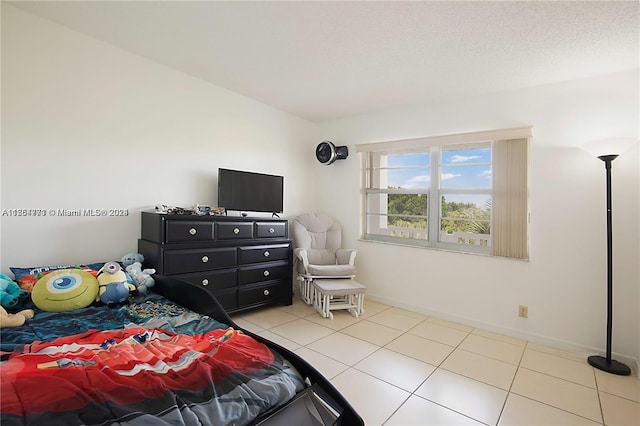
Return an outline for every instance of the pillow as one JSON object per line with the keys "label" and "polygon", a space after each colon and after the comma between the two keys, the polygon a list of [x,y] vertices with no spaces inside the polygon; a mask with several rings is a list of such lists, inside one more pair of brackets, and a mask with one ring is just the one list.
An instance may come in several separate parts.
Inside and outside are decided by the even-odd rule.
{"label": "pillow", "polygon": [[81,269],[63,269],[61,270],[51,271],[38,280],[31,292],[31,297],[34,304],[43,311],[54,312],[70,311],[86,307],[96,300],[99,288],[98,280],[91,274]]}
{"label": "pillow", "polygon": [[104,265],[104,261],[100,263],[97,263],[77,265],[55,266],[47,266],[23,268],[13,267],[9,268],[14,276],[14,281],[17,282],[21,289],[31,292],[37,281],[45,275],[52,271],[64,269],[79,269],[91,273],[95,278],[100,268]]}

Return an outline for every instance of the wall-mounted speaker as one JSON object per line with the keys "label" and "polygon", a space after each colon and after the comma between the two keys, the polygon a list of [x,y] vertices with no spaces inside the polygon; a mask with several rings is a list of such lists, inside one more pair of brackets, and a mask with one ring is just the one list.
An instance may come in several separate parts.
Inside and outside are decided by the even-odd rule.
{"label": "wall-mounted speaker", "polygon": [[328,165],[333,164],[336,160],[340,160],[348,158],[348,150],[347,146],[342,146],[336,147],[334,143],[330,141],[322,141],[316,148],[316,157],[319,162],[323,164]]}

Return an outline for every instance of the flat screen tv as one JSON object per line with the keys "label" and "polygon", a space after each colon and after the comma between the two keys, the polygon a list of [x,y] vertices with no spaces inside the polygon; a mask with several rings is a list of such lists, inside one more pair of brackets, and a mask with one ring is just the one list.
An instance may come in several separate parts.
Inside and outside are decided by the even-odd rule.
{"label": "flat screen tv", "polygon": [[275,214],[283,212],[284,186],[284,177],[282,176],[227,169],[218,168],[218,206],[223,207],[227,210],[246,212],[267,212]]}

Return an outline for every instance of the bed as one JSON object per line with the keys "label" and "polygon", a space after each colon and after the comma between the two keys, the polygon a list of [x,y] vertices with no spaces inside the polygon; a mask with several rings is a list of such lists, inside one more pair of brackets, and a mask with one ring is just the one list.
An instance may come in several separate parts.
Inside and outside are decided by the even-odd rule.
{"label": "bed", "polygon": [[135,297],[127,304],[114,308],[96,306],[60,313],[37,311],[36,316],[21,327],[1,329],[0,344],[2,352],[0,400],[2,425],[82,424],[103,425],[113,424],[132,425],[153,424],[192,425],[274,425],[278,424],[315,425],[364,425],[363,421],[339,392],[316,370],[293,352],[237,326],[221,307],[213,295],[197,286],[158,275],[152,292]]}

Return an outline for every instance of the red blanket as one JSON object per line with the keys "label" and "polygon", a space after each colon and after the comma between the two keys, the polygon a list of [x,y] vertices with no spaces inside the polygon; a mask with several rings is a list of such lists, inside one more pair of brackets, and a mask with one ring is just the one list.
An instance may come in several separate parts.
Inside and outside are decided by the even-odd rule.
{"label": "red blanket", "polygon": [[[178,415],[184,417],[185,406],[203,423],[216,424],[221,421],[241,424],[249,421],[259,413],[252,410],[235,419],[237,398],[251,399],[247,405],[263,405],[262,409],[285,401],[294,395],[298,384],[291,382],[285,365],[266,346],[252,338],[230,328],[193,336],[169,333],[162,330],[150,330],[139,327],[131,327],[123,330],[109,331],[90,331],[84,334],[60,338],[48,343],[33,343],[1,365],[1,408],[3,425],[8,421],[35,423],[60,418],[55,416],[82,411],[88,412],[80,421],[84,423],[121,422],[147,414],[159,417],[166,416],[168,421]],[[260,387],[273,386],[274,379],[276,387],[281,385],[285,391],[278,396],[255,397],[252,384],[263,382]],[[92,413],[89,408],[94,406],[111,407]],[[227,399],[233,400],[227,409],[224,404]],[[211,404],[210,408],[199,407],[204,403]]]}

